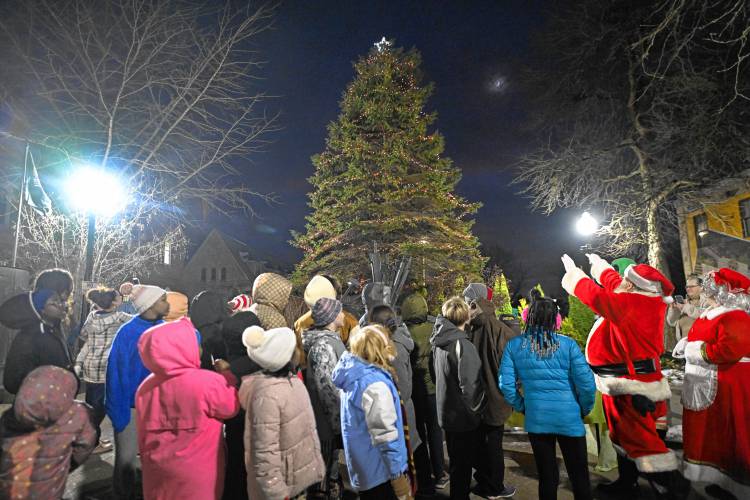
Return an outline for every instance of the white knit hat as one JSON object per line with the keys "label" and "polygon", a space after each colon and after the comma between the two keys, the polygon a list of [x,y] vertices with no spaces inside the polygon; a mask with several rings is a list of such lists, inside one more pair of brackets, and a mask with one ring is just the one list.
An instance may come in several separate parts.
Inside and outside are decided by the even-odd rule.
{"label": "white knit hat", "polygon": [[304,301],[311,310],[317,299],[324,298],[336,299],[336,291],[332,283],[326,278],[320,275],[315,275],[310,281],[306,287],[304,294]]}
{"label": "white knit hat", "polygon": [[248,357],[267,371],[272,372],[278,371],[291,361],[296,345],[296,337],[293,331],[287,327],[271,329],[265,332],[260,326],[252,326],[245,329],[242,336],[243,345],[247,348]]}
{"label": "white knit hat", "polygon": [[139,315],[147,310],[163,296],[167,293],[165,290],[157,286],[147,285],[135,285],[132,289],[130,300],[135,307]]}

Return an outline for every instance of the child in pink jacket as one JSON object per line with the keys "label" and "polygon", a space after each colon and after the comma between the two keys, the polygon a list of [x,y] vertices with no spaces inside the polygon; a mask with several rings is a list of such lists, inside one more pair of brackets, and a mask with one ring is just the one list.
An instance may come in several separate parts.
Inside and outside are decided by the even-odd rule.
{"label": "child in pink jacket", "polygon": [[237,391],[225,378],[215,372],[200,369],[199,345],[195,328],[188,318],[159,325],[146,331],[137,344],[144,364],[152,373],[137,390],[136,401],[138,444],[142,463],[144,496],[145,500],[188,499],[218,499],[222,496],[225,461],[225,445],[222,433],[223,420],[233,417],[239,410]]}

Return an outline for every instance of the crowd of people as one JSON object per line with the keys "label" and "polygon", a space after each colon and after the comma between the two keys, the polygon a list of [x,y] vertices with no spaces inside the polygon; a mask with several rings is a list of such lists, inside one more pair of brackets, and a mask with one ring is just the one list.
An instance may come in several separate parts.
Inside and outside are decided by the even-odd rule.
{"label": "crowd of people", "polygon": [[[330,275],[313,276],[297,304],[291,300],[293,284],[280,274],[259,274],[251,292],[230,299],[206,290],[193,298],[152,285],[126,283],[118,288],[99,288],[86,292],[92,310],[81,327],[77,347],[71,350],[65,332],[74,279],[60,268],[40,272],[31,292],[18,295],[0,305],[0,323],[19,331],[12,343],[2,378],[7,391],[15,396],[14,405],[0,417],[0,497],[61,499],[68,473],[93,453],[114,449],[113,493],[116,498],[177,499],[250,499],[341,498],[346,483],[363,499],[426,499],[449,487],[450,498],[464,500],[472,493],[488,499],[511,498],[517,490],[506,481],[503,446],[505,426],[512,412],[523,415],[537,470],[539,499],[555,499],[560,479],[556,450],[559,445],[576,500],[592,499],[584,423],[600,393],[610,435],[618,454],[619,479],[599,487],[608,492],[634,494],[641,476],[669,498],[686,498],[691,481],[707,481],[716,491],[744,499],[750,495],[750,345],[750,279],[726,268],[688,281],[689,303],[672,301],[674,285],[657,270],[643,263],[615,267],[592,253],[590,277],[565,255],[562,287],[599,315],[583,353],[574,340],[559,333],[562,319],[557,301],[532,290],[521,324],[496,317],[491,288],[471,282],[461,295],[444,301],[436,318],[429,316],[426,298],[417,291],[389,305],[387,285],[369,282],[361,293],[365,312],[360,319],[343,307],[339,282]],[[665,415],[671,391],[661,369],[665,321],[680,325],[673,357],[685,359],[684,408],[684,459],[681,464],[657,431],[657,421]],[[102,438],[101,425],[106,416],[112,421],[114,443]],[[85,383],[85,404],[74,400]]]}

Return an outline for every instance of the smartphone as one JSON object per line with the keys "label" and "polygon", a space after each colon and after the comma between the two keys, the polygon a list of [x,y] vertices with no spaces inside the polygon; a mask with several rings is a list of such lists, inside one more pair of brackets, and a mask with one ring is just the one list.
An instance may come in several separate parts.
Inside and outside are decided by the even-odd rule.
{"label": "smartphone", "polygon": [[685,302],[684,297],[680,295],[675,295],[673,298],[676,303],[684,304]]}

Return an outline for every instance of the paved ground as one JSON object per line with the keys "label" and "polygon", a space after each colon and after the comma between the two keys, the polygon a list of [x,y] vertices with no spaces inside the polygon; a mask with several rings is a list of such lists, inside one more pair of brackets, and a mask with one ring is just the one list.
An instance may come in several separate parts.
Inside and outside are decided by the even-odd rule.
{"label": "paved ground", "polygon": [[[84,465],[69,475],[64,499],[100,500],[112,498],[110,486],[112,474],[114,457],[113,451],[97,455],[92,455]],[[537,486],[536,471],[531,447],[525,434],[507,432],[504,441],[506,464],[506,482],[517,488],[516,499],[527,500],[537,499]],[[573,500],[573,495],[561,457],[559,457],[561,482],[558,496],[558,500]],[[595,457],[590,455],[590,469],[592,485],[613,480],[616,476],[616,471],[602,473],[594,471]],[[679,388],[675,388],[671,409],[672,425],[680,424],[681,410],[679,403]],[[650,500],[659,498],[643,479],[639,486],[638,499]],[[695,500],[709,498],[704,492],[705,484],[694,484],[690,499]],[[103,426],[103,437],[112,439],[112,428],[107,418]],[[448,498],[448,490],[439,493],[437,498]],[[594,492],[594,499],[605,499],[609,498]],[[346,498],[357,498],[350,491]],[[472,500],[481,498],[472,495]],[[7,404],[1,406],[7,409]]]}

